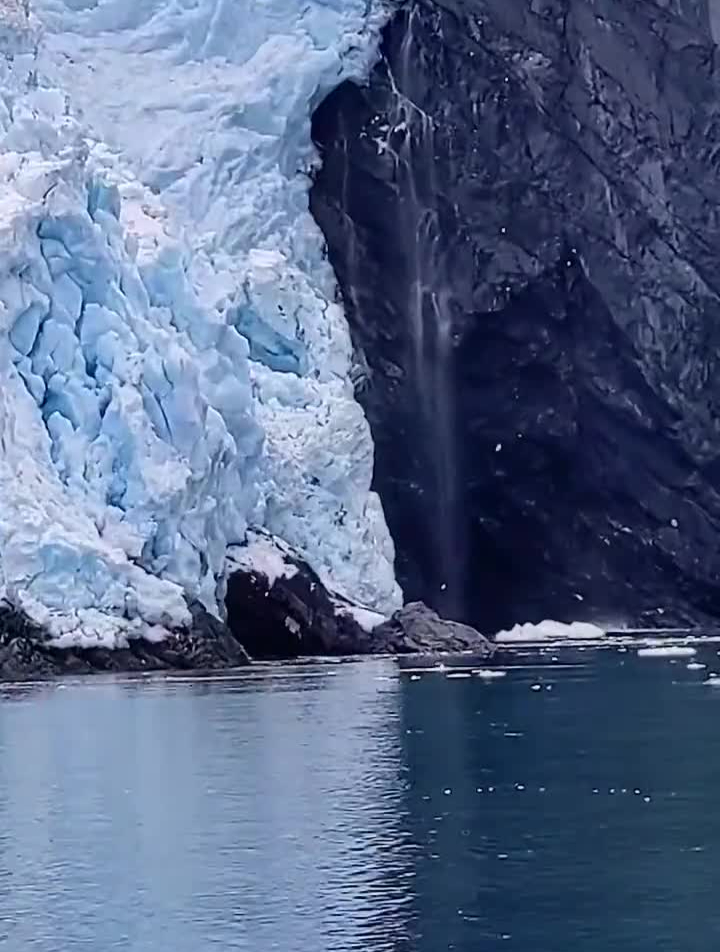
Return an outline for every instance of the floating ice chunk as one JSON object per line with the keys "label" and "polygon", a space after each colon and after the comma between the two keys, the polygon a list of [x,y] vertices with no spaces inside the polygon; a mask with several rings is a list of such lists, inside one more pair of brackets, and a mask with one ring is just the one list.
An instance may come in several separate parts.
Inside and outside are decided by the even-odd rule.
{"label": "floating ice chunk", "polygon": [[702,670],[707,667],[705,664],[697,662],[691,662],[686,665],[687,670],[696,671]]}
{"label": "floating ice chunk", "polygon": [[642,657],[679,658],[695,656],[696,650],[693,646],[670,645],[657,646],[644,647],[637,649],[637,656]]}
{"label": "floating ice chunk", "polygon": [[536,624],[529,623],[515,625],[512,629],[501,631],[495,635],[495,641],[505,643],[513,643],[574,640],[583,640],[594,641],[603,639],[607,634],[604,630],[592,624],[580,622],[566,623],[546,620]]}
{"label": "floating ice chunk", "polygon": [[473,675],[487,681],[499,679],[506,677],[508,671],[496,669],[477,669],[472,671]]}

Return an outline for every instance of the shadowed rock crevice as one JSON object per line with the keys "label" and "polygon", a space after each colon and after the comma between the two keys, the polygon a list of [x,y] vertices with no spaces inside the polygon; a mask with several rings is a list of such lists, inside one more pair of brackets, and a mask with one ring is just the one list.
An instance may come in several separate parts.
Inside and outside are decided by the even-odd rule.
{"label": "shadowed rock crevice", "polygon": [[[368,367],[360,394],[376,443],[376,482],[398,550],[398,577],[406,592],[485,630],[548,617],[637,624],[702,623],[720,616],[719,430],[717,364],[720,345],[720,76],[706,0],[665,3],[608,0],[412,0],[396,13],[384,32],[381,59],[364,88],[347,82],[327,97],[314,114],[313,133],[323,159],[311,196],[312,211],[324,231],[361,363]],[[447,416],[438,428],[440,397]]]}

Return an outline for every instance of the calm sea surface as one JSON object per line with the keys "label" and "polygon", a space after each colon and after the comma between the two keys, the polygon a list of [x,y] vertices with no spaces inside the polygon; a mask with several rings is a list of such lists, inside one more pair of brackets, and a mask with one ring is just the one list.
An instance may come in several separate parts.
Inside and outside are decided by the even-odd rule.
{"label": "calm sea surface", "polygon": [[[444,952],[714,952],[720,948],[720,688],[703,685],[708,670],[687,670],[687,660],[639,659],[632,653],[590,651],[515,669],[494,682],[429,673],[414,679],[388,661],[273,668],[229,680],[77,681],[0,690],[0,946],[10,952],[247,950],[251,952]],[[714,646],[695,659],[720,667]]]}

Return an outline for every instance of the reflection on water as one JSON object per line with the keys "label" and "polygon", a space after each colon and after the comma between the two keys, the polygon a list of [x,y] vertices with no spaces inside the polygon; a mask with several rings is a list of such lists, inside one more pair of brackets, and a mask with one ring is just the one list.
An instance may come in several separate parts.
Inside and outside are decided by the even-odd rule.
{"label": "reflection on water", "polygon": [[333,665],[318,673],[266,676],[259,681],[143,682],[82,681],[65,686],[6,692],[0,704],[0,933],[9,949],[57,952],[79,948],[190,952],[208,949],[295,950],[402,948],[412,870],[406,846],[397,680],[378,680],[378,667]]}
{"label": "reflection on water", "polygon": [[[720,912],[715,898],[720,844],[720,690],[703,685],[706,669],[687,669],[685,662],[608,652],[585,652],[568,667],[550,663],[538,668],[530,657],[500,680],[400,674],[390,661],[262,669],[240,677],[72,681],[0,690],[0,940],[9,951],[70,952],[74,949],[193,952],[215,949],[292,952],[479,952],[566,952],[707,952],[719,946]],[[720,662],[712,648],[700,662]]]}

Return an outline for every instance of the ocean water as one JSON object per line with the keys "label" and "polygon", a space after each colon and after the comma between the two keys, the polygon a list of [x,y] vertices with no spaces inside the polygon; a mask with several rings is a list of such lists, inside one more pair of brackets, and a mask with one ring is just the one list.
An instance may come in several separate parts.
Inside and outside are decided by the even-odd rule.
{"label": "ocean water", "polygon": [[250,950],[254,952],[411,952],[567,952],[708,952],[720,946],[720,688],[702,683],[720,659],[711,647],[697,656],[709,669],[687,669],[688,659],[644,658],[615,650],[516,656],[507,677],[493,681],[401,672],[389,661],[266,668],[225,679],[92,679],[0,689],[0,946],[10,952]]}

